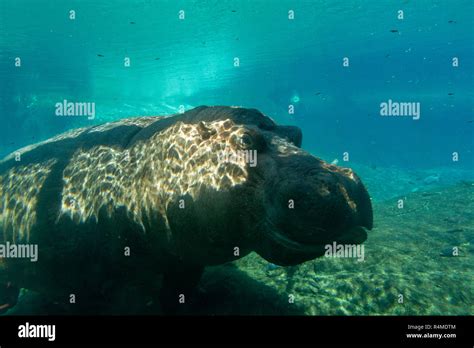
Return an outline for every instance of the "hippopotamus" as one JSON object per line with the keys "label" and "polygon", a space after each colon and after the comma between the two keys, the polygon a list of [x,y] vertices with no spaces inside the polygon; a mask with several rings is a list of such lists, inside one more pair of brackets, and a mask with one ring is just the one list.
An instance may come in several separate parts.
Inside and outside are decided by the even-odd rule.
{"label": "hippopotamus", "polygon": [[[219,106],[201,106],[186,112],[165,117],[153,116],[135,117],[69,131],[40,143],[22,148],[0,161],[0,243],[4,244],[0,251],[0,309],[6,310],[14,305],[20,288],[34,290],[43,296],[68,304],[73,296],[76,303],[92,303],[104,298],[110,289],[136,284],[155,293],[165,309],[180,303],[196,288],[204,267],[232,261],[254,252],[275,265],[295,265],[322,256],[325,251],[324,246],[333,242],[359,244],[365,241],[373,220],[370,196],[358,176],[350,169],[329,164],[302,149],[302,132],[298,127],[277,125],[271,118],[254,109]],[[158,276],[162,279],[160,290],[153,287]],[[31,258],[36,246],[37,254]]]}

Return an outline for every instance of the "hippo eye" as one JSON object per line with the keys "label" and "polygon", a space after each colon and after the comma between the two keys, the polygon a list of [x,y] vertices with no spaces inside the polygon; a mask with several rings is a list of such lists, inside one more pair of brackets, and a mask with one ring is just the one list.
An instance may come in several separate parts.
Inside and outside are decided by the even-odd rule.
{"label": "hippo eye", "polygon": [[246,147],[248,147],[252,146],[254,142],[251,136],[247,133],[245,133],[241,138],[241,144]]}

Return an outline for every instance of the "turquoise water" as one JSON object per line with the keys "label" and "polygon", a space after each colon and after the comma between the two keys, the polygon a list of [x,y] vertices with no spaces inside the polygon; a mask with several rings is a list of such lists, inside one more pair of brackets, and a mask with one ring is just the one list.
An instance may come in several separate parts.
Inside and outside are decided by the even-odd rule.
{"label": "turquoise water", "polygon": [[[222,1],[133,0],[71,1],[0,0],[0,158],[21,147],[52,137],[69,129],[97,124],[132,116],[172,114],[202,105],[228,105],[255,108],[274,119],[278,124],[299,126],[303,133],[303,148],[327,161],[354,168],[366,185],[375,203],[474,180],[473,131],[474,97],[474,4],[472,0],[404,1],[370,0],[292,1],[288,0]],[[55,104],[63,101],[95,103],[95,117],[58,117],[55,113]],[[388,101],[418,103],[420,110],[418,117],[382,117],[380,104]],[[473,225],[459,217],[467,237],[459,241],[465,244],[472,239]],[[423,212],[414,214],[413,221],[426,219]],[[459,227],[446,226],[448,231]],[[448,246],[439,241],[439,248]]]}
{"label": "turquoise water", "polygon": [[[129,116],[175,113],[182,104],[187,109],[200,105],[238,105],[257,108],[280,123],[299,125],[304,132],[304,147],[330,161],[349,151],[351,161],[381,166],[424,167],[452,166],[451,152],[458,151],[461,159],[456,166],[472,170],[473,56],[473,1],[465,1],[268,1],[68,1],[11,1],[0,3],[0,28],[1,122],[0,153],[5,154],[19,147],[51,136],[70,128]],[[96,103],[96,119],[88,120],[54,117],[54,104],[65,99],[72,101],[91,101]],[[379,117],[380,103],[389,100],[421,103],[421,116],[419,120]],[[451,67],[451,57],[459,57],[459,68]],[[342,57],[349,57],[349,68],[342,67]],[[15,57],[21,57],[21,69],[14,66]],[[288,104],[294,104],[295,114],[288,114]],[[399,9],[404,10],[404,20],[397,19]],[[68,17],[71,9],[77,13],[74,21]],[[185,10],[185,20],[179,20],[179,10]],[[294,20],[288,20],[288,10],[294,10]],[[130,67],[124,67],[124,57],[130,57]],[[234,67],[234,57],[240,58],[240,67]]]}

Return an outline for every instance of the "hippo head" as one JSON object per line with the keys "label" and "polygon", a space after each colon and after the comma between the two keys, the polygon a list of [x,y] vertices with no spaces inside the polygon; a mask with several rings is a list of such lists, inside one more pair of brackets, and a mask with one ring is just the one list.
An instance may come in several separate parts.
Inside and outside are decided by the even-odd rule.
{"label": "hippo head", "polygon": [[[222,107],[199,107],[180,116],[180,121],[197,124],[198,134],[210,143],[201,146],[209,164],[201,167],[216,166],[212,171],[217,176],[211,181],[217,183],[209,186],[217,187],[217,195],[213,188],[208,195],[201,193],[195,204],[198,213],[191,219],[178,218],[173,221],[196,221],[205,216],[205,227],[200,228],[200,233],[190,232],[186,237],[187,245],[193,245],[189,252],[202,248],[195,248],[200,243],[197,239],[190,243],[190,239],[205,234],[206,241],[215,246],[206,250],[208,254],[199,256],[209,258],[219,250],[229,250],[232,245],[246,245],[246,253],[253,250],[270,262],[281,265],[297,264],[324,255],[326,244],[360,244],[367,238],[366,229],[372,229],[372,210],[369,195],[357,175],[352,170],[329,164],[301,149],[302,133],[299,128],[291,126],[279,126],[270,118],[253,109]],[[228,162],[214,156],[219,148],[247,154],[246,161],[241,158],[231,158]],[[180,229],[188,231],[196,231],[194,226]],[[175,215],[183,214],[179,209]]]}
{"label": "hippo head", "polygon": [[252,195],[246,199],[254,201],[252,211],[246,212],[256,218],[248,222],[250,230],[256,239],[255,250],[265,259],[275,264],[284,265],[296,264],[324,255],[325,246],[334,242],[344,244],[359,244],[365,241],[367,236],[366,229],[371,229],[373,221],[371,202],[369,195],[358,176],[350,169],[329,164],[301,149],[302,133],[299,128],[292,126],[278,126],[268,117],[253,109],[215,109],[209,108],[204,115],[218,115],[222,119],[229,119],[243,127],[237,142],[248,152],[257,154],[254,160],[247,164],[248,178],[245,186],[252,188]]}
{"label": "hippo head", "polygon": [[359,244],[365,241],[367,236],[365,229],[371,229],[373,221],[370,197],[357,175],[350,169],[329,164],[319,159],[300,148],[302,139],[301,130],[296,127],[275,126],[272,130],[260,132],[261,144],[258,150],[258,164],[255,168],[255,177],[261,180],[260,198],[264,203],[261,208],[265,210],[264,218],[260,226],[260,240],[258,244],[257,252],[268,261],[281,265],[292,265],[323,255],[325,251],[325,245],[335,242],[339,244]]}

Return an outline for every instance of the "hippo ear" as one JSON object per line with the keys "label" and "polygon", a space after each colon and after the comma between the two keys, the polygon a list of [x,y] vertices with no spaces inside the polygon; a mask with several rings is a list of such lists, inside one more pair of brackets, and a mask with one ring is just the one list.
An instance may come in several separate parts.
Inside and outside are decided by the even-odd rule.
{"label": "hippo ear", "polygon": [[278,126],[273,129],[273,130],[278,136],[286,138],[293,143],[296,147],[301,147],[302,141],[302,133],[301,129],[295,126]]}

